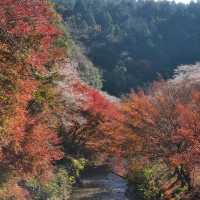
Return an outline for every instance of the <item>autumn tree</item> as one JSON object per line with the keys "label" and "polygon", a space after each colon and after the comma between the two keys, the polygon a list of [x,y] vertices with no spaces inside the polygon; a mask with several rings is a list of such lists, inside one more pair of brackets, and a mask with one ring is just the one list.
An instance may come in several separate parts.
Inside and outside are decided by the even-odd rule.
{"label": "autumn tree", "polygon": [[62,34],[56,27],[55,23],[56,17],[50,5],[47,1],[29,1],[7,0],[0,3],[0,58],[1,62],[0,67],[0,130],[1,134],[0,141],[0,150],[1,170],[13,177],[17,177],[15,183],[21,179],[34,176],[44,180],[48,178],[53,168],[53,163],[57,160],[61,159],[63,155],[59,146],[61,142],[52,128],[48,120],[52,112],[55,112],[55,107],[52,103],[54,96],[54,92],[48,92],[52,86],[53,76],[52,68],[63,59],[63,50],[58,48],[54,45],[54,41]]}
{"label": "autumn tree", "polygon": [[[181,103],[177,104],[177,111],[179,114],[178,119],[179,127],[173,136],[174,142],[178,146],[178,150],[176,154],[172,157],[172,162],[176,165],[181,165],[185,167],[190,173],[193,182],[195,179],[194,175],[196,175],[195,170],[198,169],[199,165],[199,145],[200,147],[199,140],[200,129],[199,125],[200,119],[199,113],[200,109],[199,101],[200,94],[199,96],[199,91],[193,91],[192,94],[192,100],[189,102],[185,104]],[[190,184],[195,184],[191,182]]]}
{"label": "autumn tree", "polygon": [[[136,142],[133,139],[133,144],[127,147],[131,153],[128,153],[130,163],[131,162],[137,159],[142,159],[142,164],[146,159],[146,163],[162,161],[167,165],[169,169],[173,171],[177,178],[177,182],[167,186],[167,190],[169,189],[180,181],[182,185],[186,185],[191,187],[191,182],[190,175],[191,177],[192,166],[198,166],[196,159],[198,156],[198,125],[199,119],[197,114],[199,111],[197,102],[198,96],[197,85],[191,84],[185,84],[185,81],[175,82],[171,81],[167,82],[162,81],[154,84],[148,91],[141,91],[137,93],[133,93],[123,101],[122,105],[126,120],[124,124],[128,132],[138,138]],[[195,88],[193,93],[193,89]]]}
{"label": "autumn tree", "polygon": [[71,110],[70,121],[69,119],[68,124],[63,124],[61,128],[61,132],[64,138],[65,144],[69,151],[69,146],[71,147],[70,152],[73,153],[85,153],[87,157],[89,152],[93,152],[92,155],[97,155],[106,156],[111,155],[113,156],[121,151],[120,145],[124,138],[122,132],[116,131],[119,126],[121,120],[122,122],[123,116],[120,111],[120,105],[117,99],[113,100],[107,95],[89,86],[82,82],[78,81],[73,84],[74,96],[76,104],[75,110]]}

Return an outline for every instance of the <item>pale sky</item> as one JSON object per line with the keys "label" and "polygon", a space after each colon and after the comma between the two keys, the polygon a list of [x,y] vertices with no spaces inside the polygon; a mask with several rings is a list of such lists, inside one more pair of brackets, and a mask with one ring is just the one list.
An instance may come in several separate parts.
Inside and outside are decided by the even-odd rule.
{"label": "pale sky", "polygon": [[[185,3],[190,3],[192,1],[190,0],[175,0],[173,1],[180,3],[178,2]],[[172,1],[174,0],[169,0]]]}

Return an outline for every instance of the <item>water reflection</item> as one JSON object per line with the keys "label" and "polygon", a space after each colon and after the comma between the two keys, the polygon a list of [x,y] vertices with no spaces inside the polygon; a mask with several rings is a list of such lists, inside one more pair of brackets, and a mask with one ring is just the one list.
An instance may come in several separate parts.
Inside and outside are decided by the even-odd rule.
{"label": "water reflection", "polygon": [[81,182],[82,182],[81,186],[74,188],[72,196],[72,200],[129,200],[126,196],[127,184],[126,180],[118,176],[103,169],[99,169],[93,170],[95,169],[92,170],[87,172],[83,177]]}

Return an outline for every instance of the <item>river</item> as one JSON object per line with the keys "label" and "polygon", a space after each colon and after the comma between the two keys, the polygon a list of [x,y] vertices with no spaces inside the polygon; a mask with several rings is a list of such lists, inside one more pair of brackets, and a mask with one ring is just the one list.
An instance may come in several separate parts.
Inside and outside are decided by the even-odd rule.
{"label": "river", "polygon": [[[110,172],[104,168],[95,168],[88,170],[82,177],[80,186],[74,187],[71,200],[130,200],[126,195],[127,188],[128,188],[126,180],[119,176]],[[131,194],[131,200],[139,200],[139,199],[134,198]]]}

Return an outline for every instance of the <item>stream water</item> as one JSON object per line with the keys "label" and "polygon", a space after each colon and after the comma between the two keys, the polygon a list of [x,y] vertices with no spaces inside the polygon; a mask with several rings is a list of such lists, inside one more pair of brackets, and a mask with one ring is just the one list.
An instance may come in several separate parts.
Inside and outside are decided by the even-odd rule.
{"label": "stream water", "polygon": [[[80,186],[74,187],[71,200],[129,200],[129,199],[126,195],[127,188],[127,184],[126,180],[110,172],[109,172],[103,168],[104,169],[100,168],[95,169],[92,169],[87,171],[82,177]],[[131,197],[131,200],[138,200],[137,198]]]}

